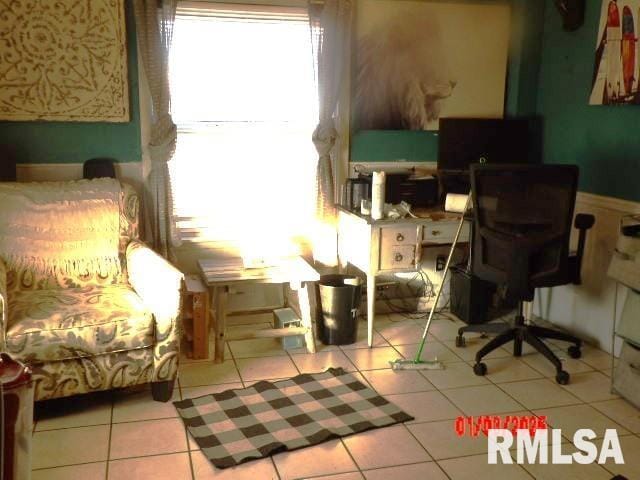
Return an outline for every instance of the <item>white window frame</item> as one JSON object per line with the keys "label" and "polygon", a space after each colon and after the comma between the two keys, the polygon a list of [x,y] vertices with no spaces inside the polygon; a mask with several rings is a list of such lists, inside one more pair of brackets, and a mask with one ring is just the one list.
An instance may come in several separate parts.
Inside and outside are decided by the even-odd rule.
{"label": "white window frame", "polygon": [[[178,16],[207,16],[224,17],[226,12],[230,18],[250,19],[254,15],[260,19],[265,19],[265,13],[272,11],[274,20],[299,17],[308,22],[307,2],[303,0],[294,0],[275,2],[260,0],[255,1],[249,0],[237,3],[206,1],[179,1],[178,6]],[[201,243],[217,245],[230,244],[224,239],[213,240],[209,238],[203,238],[198,235],[198,226],[194,224],[193,228],[183,227],[179,229],[185,243]],[[334,165],[334,172],[342,171],[347,172],[348,166],[348,125],[346,131],[346,160],[340,168]],[[194,218],[186,217],[176,217],[177,221],[187,223]],[[179,125],[180,132],[188,132],[189,128],[188,124]],[[339,189],[337,185],[342,183],[336,182],[336,201],[339,201]],[[188,236],[189,231],[193,233],[192,237]],[[349,93],[348,87],[344,92]]]}

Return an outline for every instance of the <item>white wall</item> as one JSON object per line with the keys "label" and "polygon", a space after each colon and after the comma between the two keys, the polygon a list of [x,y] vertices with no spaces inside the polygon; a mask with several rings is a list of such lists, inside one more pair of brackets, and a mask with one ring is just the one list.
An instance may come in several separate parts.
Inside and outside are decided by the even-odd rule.
{"label": "white wall", "polygon": [[[640,203],[583,193],[579,193],[576,205],[576,213],[589,213],[595,215],[596,223],[588,233],[582,272],[583,284],[579,286],[571,285],[549,289],[539,289],[534,304],[534,314],[565,328],[581,337],[590,343],[610,352],[613,323],[615,288],[615,282],[607,276],[608,265],[616,245],[621,217],[626,214],[640,213]],[[617,313],[619,317],[626,294],[626,287],[618,288]],[[577,235],[575,229],[572,238],[572,247],[577,244]]]}

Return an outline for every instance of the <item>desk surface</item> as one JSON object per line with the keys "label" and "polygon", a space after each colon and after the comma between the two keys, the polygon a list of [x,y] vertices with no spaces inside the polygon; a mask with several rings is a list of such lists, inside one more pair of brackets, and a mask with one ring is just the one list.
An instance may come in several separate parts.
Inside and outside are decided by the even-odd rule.
{"label": "desk surface", "polygon": [[397,219],[387,218],[376,220],[369,215],[363,215],[358,212],[351,211],[341,206],[337,206],[338,210],[366,222],[371,225],[416,225],[423,224],[427,222],[450,221],[459,221],[462,214],[460,213],[445,212],[441,206],[425,209],[417,209],[413,212],[417,218],[408,217]]}
{"label": "desk surface", "polygon": [[198,265],[204,279],[208,286],[218,284],[222,285],[245,282],[264,283],[284,283],[317,281],[320,277],[319,273],[301,257],[284,258],[279,265],[261,268],[244,268],[241,259],[228,259],[224,260],[208,259],[198,260]]}

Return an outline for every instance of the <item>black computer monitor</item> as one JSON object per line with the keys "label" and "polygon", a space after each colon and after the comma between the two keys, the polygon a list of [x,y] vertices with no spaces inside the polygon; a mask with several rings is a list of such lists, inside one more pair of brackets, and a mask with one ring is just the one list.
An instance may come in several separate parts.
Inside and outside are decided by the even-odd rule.
{"label": "black computer monitor", "polygon": [[489,119],[459,118],[441,118],[440,122],[438,160],[437,166],[440,183],[443,193],[467,193],[470,189],[469,168],[472,163],[506,164],[540,163],[540,157],[537,138],[537,126],[533,118]]}

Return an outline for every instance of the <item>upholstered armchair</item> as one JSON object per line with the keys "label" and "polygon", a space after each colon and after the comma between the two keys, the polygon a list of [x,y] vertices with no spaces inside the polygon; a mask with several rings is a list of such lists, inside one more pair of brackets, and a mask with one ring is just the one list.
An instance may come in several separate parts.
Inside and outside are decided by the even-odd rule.
{"label": "upholstered armchair", "polygon": [[[35,400],[42,400],[141,384],[150,382],[154,399],[165,402],[171,398],[178,367],[180,336],[180,311],[183,274],[138,239],[138,196],[131,186],[108,179],[40,184],[0,184],[0,203],[5,202],[0,212],[0,349],[32,367],[35,386]],[[78,231],[78,241],[60,241],[57,245],[82,248],[85,256],[90,256],[92,240],[109,255],[109,245],[115,248],[111,264],[104,259],[74,260],[74,254],[60,250],[60,259],[16,254],[7,226],[16,221],[23,230],[48,231],[62,235]],[[31,224],[25,227],[22,217],[11,217],[6,209],[18,204],[22,188],[30,190],[23,196],[38,207],[31,216]],[[83,230],[83,207],[89,217],[99,211],[111,216],[111,231],[107,223],[91,218],[91,227]],[[61,222],[45,221],[48,217],[40,212],[50,207],[56,209],[55,218]],[[94,233],[102,224],[107,225],[104,235]],[[68,193],[71,201],[59,201]],[[41,245],[34,242],[36,251]],[[69,213],[65,208],[76,208]]]}

